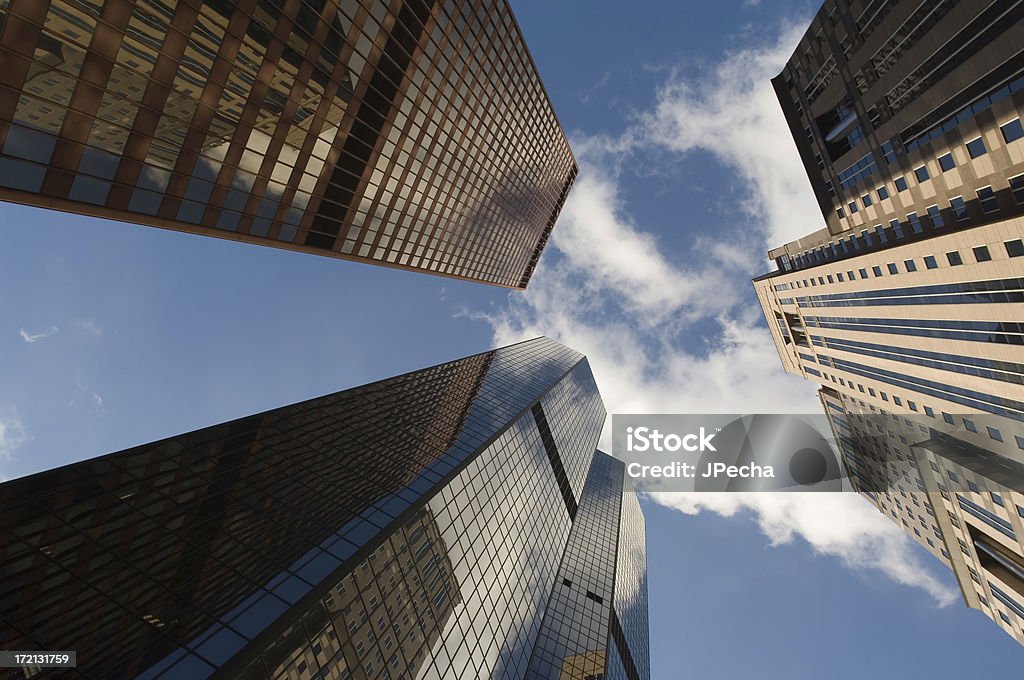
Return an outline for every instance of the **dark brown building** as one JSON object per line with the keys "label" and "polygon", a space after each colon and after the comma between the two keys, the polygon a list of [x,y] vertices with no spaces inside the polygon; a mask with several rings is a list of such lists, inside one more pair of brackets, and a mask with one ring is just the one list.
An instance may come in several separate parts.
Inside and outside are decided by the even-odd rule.
{"label": "dark brown building", "polygon": [[783,271],[803,269],[922,239],[1002,221],[1024,214],[1024,157],[1017,142],[1024,134],[1019,112],[1024,108],[1024,3],[1004,0],[828,0],[821,7],[784,70],[772,81],[827,226],[769,252]]}
{"label": "dark brown building", "polygon": [[578,170],[507,1],[384,0],[141,0],[135,3],[85,0],[0,0],[0,199],[167,228],[519,288],[527,284]]}

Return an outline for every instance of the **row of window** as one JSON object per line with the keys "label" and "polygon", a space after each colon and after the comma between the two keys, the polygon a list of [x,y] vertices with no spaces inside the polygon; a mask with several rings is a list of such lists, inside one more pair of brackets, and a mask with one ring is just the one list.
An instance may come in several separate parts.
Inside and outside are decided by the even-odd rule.
{"label": "row of window", "polygon": [[[886,270],[891,274],[900,273],[899,265],[895,262],[888,262],[883,270],[882,265],[872,265],[868,275],[868,268],[849,269],[845,273],[839,270],[834,274],[827,274],[796,281],[791,284],[780,284],[775,290],[791,290],[791,286],[798,288],[807,288],[854,281],[866,279],[882,276]],[[1002,243],[1008,257],[1024,257],[1024,240],[1017,239]],[[971,253],[976,262],[987,262],[992,259],[992,254],[986,245],[972,247]],[[945,253],[945,260],[952,266],[964,265],[964,259],[957,249]],[[926,269],[938,269],[939,261],[935,255],[927,255],[921,259]],[[912,258],[903,261],[903,267],[908,272],[918,270],[918,261]],[[834,297],[832,296],[813,296],[813,299],[797,298],[799,300],[811,301]],[[882,297],[886,291],[874,291],[869,297]],[[792,303],[794,298],[783,298]],[[816,306],[836,306],[834,305],[812,305]]]}

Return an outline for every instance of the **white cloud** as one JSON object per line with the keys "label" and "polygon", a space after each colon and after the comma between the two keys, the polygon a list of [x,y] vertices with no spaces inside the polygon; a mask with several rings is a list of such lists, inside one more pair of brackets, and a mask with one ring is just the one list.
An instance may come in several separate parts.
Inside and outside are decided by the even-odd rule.
{"label": "white cloud", "polygon": [[100,337],[103,335],[103,328],[93,319],[87,319],[79,323],[79,328],[85,332]]}
{"label": "white cloud", "polygon": [[35,343],[41,340],[56,334],[59,330],[57,326],[53,326],[49,329],[35,334],[28,333],[24,328],[20,328],[20,335],[25,342],[31,344]]}
{"label": "white cloud", "polygon": [[0,409],[0,461],[5,462],[10,461],[15,450],[30,440],[29,436],[15,407],[11,406]]}
{"label": "white cloud", "polygon": [[[581,171],[527,292],[511,295],[507,309],[473,315],[492,324],[496,346],[544,334],[586,354],[610,413],[821,413],[812,385],[784,373],[748,279],[767,270],[766,249],[819,228],[822,220],[769,82],[791,53],[802,31],[785,26],[775,42],[729,54],[698,81],[686,81],[674,73],[658,92],[655,106],[618,137],[603,135],[573,139]],[[925,590],[941,606],[956,599],[956,593],[918,563],[909,538],[855,494],[785,494],[747,495],[719,493],[709,495],[657,494],[655,500],[689,515],[705,510],[727,515],[748,510],[774,546],[802,537],[820,554],[831,555],[854,569],[877,569],[895,581]],[[648,175],[661,159],[675,160],[694,149],[704,152],[734,173],[733,196],[742,213],[734,230],[700,236],[699,224],[684,224],[685,231],[698,234],[685,252],[670,249],[636,223],[623,196],[622,174],[639,166]],[[690,201],[679,213],[680,221],[698,219]],[[607,427],[602,444],[610,443]]]}
{"label": "white cloud", "polygon": [[104,412],[104,403],[102,397],[94,391],[92,393],[92,398],[94,406],[97,412],[101,413]]}

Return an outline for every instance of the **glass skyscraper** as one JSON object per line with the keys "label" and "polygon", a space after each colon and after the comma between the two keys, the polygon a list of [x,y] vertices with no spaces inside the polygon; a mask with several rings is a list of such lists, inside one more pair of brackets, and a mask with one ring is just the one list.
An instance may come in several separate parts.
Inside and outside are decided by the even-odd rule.
{"label": "glass skyscraper", "polygon": [[76,650],[78,669],[59,672],[97,678],[542,678],[561,679],[649,678],[644,521],[635,495],[623,489],[624,465],[595,449],[606,414],[585,357],[546,338],[540,338],[0,484],[0,650]]}
{"label": "glass skyscraper", "polygon": [[789,62],[773,84],[822,211],[825,227],[768,252],[778,268],[753,283],[785,370],[816,383],[852,481],[868,500],[956,574],[966,604],[983,612],[1019,642],[1024,643],[1024,341],[1024,61],[1024,3],[995,1],[829,0],[820,9]]}
{"label": "glass skyscraper", "polygon": [[0,0],[0,199],[32,205],[519,288],[527,284],[578,170],[507,0],[474,3],[464,0],[245,0],[103,2],[99,0]]}

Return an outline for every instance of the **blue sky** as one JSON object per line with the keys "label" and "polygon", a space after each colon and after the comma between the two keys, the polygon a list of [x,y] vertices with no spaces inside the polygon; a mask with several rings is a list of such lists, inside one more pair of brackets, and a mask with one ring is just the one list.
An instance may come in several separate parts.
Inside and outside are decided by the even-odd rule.
{"label": "blue sky", "polygon": [[[545,333],[589,355],[609,412],[818,412],[812,385],[782,374],[748,280],[766,269],[765,248],[819,228],[821,221],[767,80],[778,71],[816,7],[806,2],[666,3],[522,1],[514,9],[581,166],[581,175],[527,293],[15,206],[0,204],[0,371],[0,475],[12,478]],[[1020,666],[1023,650],[981,615],[962,606],[952,577],[867,504],[853,496],[647,498],[653,677],[741,678],[898,677],[982,675]]]}

